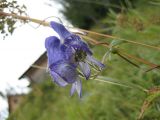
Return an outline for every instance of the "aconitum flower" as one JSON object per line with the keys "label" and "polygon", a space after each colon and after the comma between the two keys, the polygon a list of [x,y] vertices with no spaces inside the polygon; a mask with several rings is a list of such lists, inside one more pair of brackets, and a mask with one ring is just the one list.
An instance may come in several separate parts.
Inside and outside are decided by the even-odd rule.
{"label": "aconitum flower", "polygon": [[73,49],[75,64],[76,62],[78,66],[79,65],[80,68],[83,73],[83,74],[87,80],[89,79],[91,71],[90,68],[89,64],[91,64],[95,65],[101,69],[105,67],[104,66],[103,64],[92,57],[92,53],[87,44],[88,43],[86,43],[77,35],[72,33],[63,26],[63,25],[53,21],[49,23],[51,24],[50,25],[60,37],[60,38],[64,44],[65,45]]}
{"label": "aconitum flower", "polygon": [[63,87],[69,84],[73,84],[72,85],[70,93],[72,96],[76,90],[78,94],[81,98],[82,90],[82,86],[77,69],[80,68],[81,72],[82,72],[84,77],[88,80],[90,76],[91,72],[89,64],[94,65],[95,65],[101,69],[105,66],[104,65],[92,57],[92,53],[88,46],[79,36],[68,31],[63,25],[56,22],[50,22],[50,26],[57,32],[60,38],[59,40],[57,37],[53,36],[46,38],[45,45],[47,51],[48,61],[49,70],[51,75],[53,79],[56,84]]}
{"label": "aconitum flower", "polygon": [[74,56],[72,55],[74,55],[71,48],[66,46],[65,45],[60,43],[60,41],[57,37],[53,36],[46,38],[45,45],[46,51],[47,49],[48,63],[50,73],[53,78],[54,82],[58,85],[63,87],[69,84],[72,84],[71,93],[72,96],[74,92],[77,91],[79,96],[81,97],[82,86],[78,74],[76,70],[77,65],[73,58]]}

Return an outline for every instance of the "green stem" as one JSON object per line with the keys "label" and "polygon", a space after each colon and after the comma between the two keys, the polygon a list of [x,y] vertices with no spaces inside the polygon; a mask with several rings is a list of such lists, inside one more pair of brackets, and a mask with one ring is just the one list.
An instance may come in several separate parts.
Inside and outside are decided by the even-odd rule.
{"label": "green stem", "polygon": [[142,91],[146,93],[147,91],[148,93],[148,90],[139,85],[136,85],[130,86],[116,82],[111,81],[107,80],[104,80],[96,78],[97,79],[91,79],[97,81],[111,84],[115,85],[129,88],[134,89],[136,88],[137,89]]}
{"label": "green stem", "polygon": [[[133,55],[129,54],[124,51],[120,50],[122,49],[117,49],[119,54],[120,54],[128,58],[132,59],[136,61],[147,65],[151,67],[155,67],[160,65],[157,65],[148,61],[145,60],[141,58],[139,58]],[[87,40],[94,45],[97,44],[98,46],[99,42],[94,39],[91,38],[87,36],[82,36],[83,38]],[[107,48],[111,48],[110,47],[108,43],[105,43],[101,44],[103,43],[99,44],[102,45]],[[157,68],[158,70],[158,67]]]}
{"label": "green stem", "polygon": [[26,21],[30,21],[35,23],[40,24],[44,26],[49,26],[49,22],[44,21],[32,18],[24,16],[17,15],[12,13],[8,13],[0,11],[0,16],[10,16],[14,18]]}
{"label": "green stem", "polygon": [[[138,42],[130,40],[125,40],[127,39],[120,38],[116,36],[109,35],[96,32],[83,29],[78,28],[74,28],[80,30],[81,31],[96,35],[100,36],[114,39],[118,40],[122,40],[127,42],[130,43],[143,46],[158,50],[160,51],[160,48],[155,46],[150,45],[143,43]],[[17,15],[12,13],[8,13],[1,11],[0,12],[0,16],[13,16],[11,17],[23,20],[27,20],[26,21],[28,20],[38,24],[40,24],[44,26],[49,26],[49,22],[44,21],[28,17],[24,16]],[[74,27],[70,27],[68,28],[72,28]]]}
{"label": "green stem", "polygon": [[134,41],[125,39],[124,38],[120,38],[116,36],[109,35],[96,32],[83,29],[77,28],[75,28],[84,32],[85,32],[96,35],[108,38],[111,38],[117,40],[121,40],[129,43],[138,45],[143,46],[150,48],[155,49],[160,51],[160,48],[155,46],[149,45],[147,44]]}

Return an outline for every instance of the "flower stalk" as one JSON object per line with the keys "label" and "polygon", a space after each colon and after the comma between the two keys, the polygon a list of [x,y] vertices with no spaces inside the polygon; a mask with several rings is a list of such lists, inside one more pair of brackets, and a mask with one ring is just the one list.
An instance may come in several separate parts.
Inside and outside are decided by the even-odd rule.
{"label": "flower stalk", "polygon": [[[143,46],[150,48],[155,49],[160,51],[160,48],[155,46],[150,45],[143,43],[138,42],[131,40],[129,40],[115,36],[110,35],[106,34],[99,33],[94,31],[87,30],[79,28],[75,28],[74,26],[75,29],[81,30],[80,31],[92,34],[103,37],[110,38],[118,40],[121,40],[129,43],[138,45]],[[49,22],[47,22],[44,20],[40,20],[33,18],[29,18],[31,17],[17,15],[12,13],[8,13],[1,11],[0,12],[0,16],[12,16],[13,18],[20,19],[25,21],[29,21],[45,26],[49,26]],[[69,27],[67,26],[65,27],[72,28],[73,28],[74,27]]]}
{"label": "flower stalk", "polygon": [[[159,67],[158,66],[160,65],[157,65],[148,61],[141,58],[139,58],[133,55],[129,54],[125,52],[120,49],[116,48],[116,52],[118,52],[113,54],[119,54],[125,57],[126,58],[128,58],[136,61],[144,64],[150,66],[153,70],[154,68],[158,69]],[[89,41],[90,42],[92,43],[90,44],[96,45],[94,44],[98,45],[101,45],[109,49],[110,48],[109,43],[105,42],[102,43],[95,40],[87,36],[83,36],[83,38]]]}
{"label": "flower stalk", "polygon": [[[110,38],[117,40],[121,40],[129,43],[138,45],[143,46],[150,48],[155,49],[160,51],[160,48],[155,46],[150,45],[143,43],[138,42],[130,40],[128,40],[114,36],[100,33],[96,32],[83,29],[78,28],[74,28],[79,30],[80,30],[80,31],[92,34],[103,37]],[[44,21],[46,20],[41,20],[33,18],[28,17],[26,16],[22,16],[12,13],[8,13],[1,11],[0,12],[0,16],[10,16],[16,19],[24,20],[25,21],[29,21],[45,26],[50,26],[49,23],[49,22]],[[160,68],[156,66],[160,66],[155,64],[154,64],[145,60],[141,58],[139,58],[137,57],[124,52],[125,51],[118,50],[118,53],[123,55],[124,56],[129,57],[127,58],[133,59],[139,62],[147,65],[151,67],[152,68]],[[98,42],[98,41],[87,36],[85,36],[79,35],[84,38],[90,42],[91,44],[98,45],[102,45],[108,48],[109,48],[109,43],[105,42],[105,43]],[[72,27],[67,27],[70,28]]]}
{"label": "flower stalk", "polygon": [[33,18],[28,17],[26,16],[22,16],[12,13],[8,13],[1,11],[0,12],[0,16],[10,16],[16,19],[24,20],[25,21],[30,21],[44,26],[49,26],[49,22],[44,21]]}

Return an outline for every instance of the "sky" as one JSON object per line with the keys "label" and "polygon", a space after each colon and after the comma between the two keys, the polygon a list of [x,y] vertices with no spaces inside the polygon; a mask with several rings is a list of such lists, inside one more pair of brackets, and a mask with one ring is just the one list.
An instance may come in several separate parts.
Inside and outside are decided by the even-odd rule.
{"label": "sky", "polygon": [[[33,62],[37,60],[38,57],[44,53],[45,49],[44,44],[46,36],[47,37],[53,35],[57,35],[51,28],[47,27],[39,26],[41,27],[35,28],[39,25],[33,23],[29,23],[29,24],[22,25],[18,25],[17,29],[14,31],[13,35],[8,37],[4,40],[0,39],[0,91],[4,93],[10,89],[10,88],[14,88],[16,93],[17,91],[20,95],[21,92],[27,92],[26,87],[29,83],[28,84],[27,80],[19,81],[18,79],[30,66]],[[62,21],[65,21],[62,14],[59,13],[59,10],[63,8],[60,4],[56,3],[53,0],[52,2],[48,0],[17,0],[19,4],[25,4],[27,8],[27,12],[30,17],[38,19],[43,20],[49,17],[51,17],[48,21],[54,20],[58,20],[55,18],[50,16],[55,16],[59,17]],[[7,102],[3,99],[0,96],[0,120],[3,120],[1,113],[5,113],[5,115],[7,114],[6,110],[8,106]],[[47,5],[51,3],[52,7]],[[1,35],[0,38],[2,38]]]}

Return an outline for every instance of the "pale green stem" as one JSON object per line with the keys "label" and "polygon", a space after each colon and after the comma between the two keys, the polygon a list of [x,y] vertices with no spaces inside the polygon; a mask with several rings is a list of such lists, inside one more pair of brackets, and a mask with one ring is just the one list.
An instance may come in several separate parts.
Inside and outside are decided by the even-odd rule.
{"label": "pale green stem", "polygon": [[8,13],[0,11],[0,16],[10,16],[14,18],[26,21],[30,21],[44,26],[49,26],[49,22],[44,21],[32,18],[26,16],[22,16],[11,13]]}
{"label": "pale green stem", "polygon": [[[81,31],[89,33],[100,36],[110,38],[117,40],[119,40],[126,41],[126,42],[134,44],[143,46],[158,50],[160,51],[160,48],[155,46],[150,45],[143,43],[138,42],[130,40],[125,40],[127,39],[120,38],[116,36],[109,35],[96,32],[83,29],[78,28],[74,28],[79,30]],[[49,22],[44,21],[28,17],[24,16],[17,15],[12,13],[8,13],[1,11],[0,12],[0,16],[13,16],[11,17],[15,18],[27,21],[31,21],[38,24],[45,26],[49,26]],[[67,27],[69,28],[73,28],[74,27]]]}
{"label": "pale green stem", "polygon": [[148,92],[148,90],[144,88],[143,87],[138,85],[130,86],[119,83],[107,80],[104,80],[96,78],[97,79],[93,79],[93,80],[106,83],[115,85],[129,88],[134,89],[136,88],[145,92]]}

